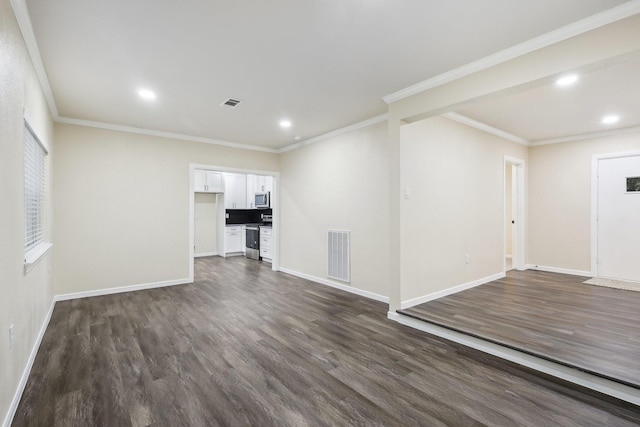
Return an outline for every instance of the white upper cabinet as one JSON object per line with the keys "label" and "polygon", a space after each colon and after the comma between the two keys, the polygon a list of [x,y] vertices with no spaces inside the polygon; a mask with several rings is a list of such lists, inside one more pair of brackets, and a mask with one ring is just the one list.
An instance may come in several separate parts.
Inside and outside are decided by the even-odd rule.
{"label": "white upper cabinet", "polygon": [[224,182],[222,174],[215,172],[207,171],[206,176],[206,187],[208,192],[214,192],[218,193],[220,192],[224,192]]}
{"label": "white upper cabinet", "polygon": [[256,192],[272,192],[273,186],[273,177],[271,176],[257,176],[257,185]]}
{"label": "white upper cabinet", "polygon": [[205,190],[206,176],[206,171],[202,170],[195,170],[194,173],[194,191],[197,192],[204,192]]}
{"label": "white upper cabinet", "polygon": [[225,205],[225,209],[255,209],[255,193],[266,192],[273,192],[273,176],[249,175],[230,173],[226,173],[201,170],[194,170],[194,192],[224,193]]}
{"label": "white upper cabinet", "polygon": [[240,174],[224,173],[224,189],[225,209],[247,209],[247,176]]}
{"label": "white upper cabinet", "polygon": [[247,177],[247,209],[255,209],[255,193],[266,192],[272,192],[273,184],[273,177],[269,176],[253,175],[249,174]]}
{"label": "white upper cabinet", "polygon": [[273,176],[251,175],[247,175],[247,195],[248,201],[250,198],[253,204],[254,195],[255,193],[264,192],[273,192]]}
{"label": "white upper cabinet", "polygon": [[220,193],[225,191],[222,174],[218,172],[209,171],[203,170],[194,170],[194,192],[199,192]]}
{"label": "white upper cabinet", "polygon": [[256,175],[247,175],[247,193],[246,191],[247,207],[249,209],[255,209],[255,194],[258,190],[257,191],[257,186]]}

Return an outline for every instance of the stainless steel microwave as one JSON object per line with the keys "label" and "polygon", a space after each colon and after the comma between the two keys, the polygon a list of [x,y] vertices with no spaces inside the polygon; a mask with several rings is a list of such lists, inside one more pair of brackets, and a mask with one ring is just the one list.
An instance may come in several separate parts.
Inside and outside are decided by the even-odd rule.
{"label": "stainless steel microwave", "polygon": [[256,192],[255,195],[254,206],[257,208],[270,208],[270,192]]}

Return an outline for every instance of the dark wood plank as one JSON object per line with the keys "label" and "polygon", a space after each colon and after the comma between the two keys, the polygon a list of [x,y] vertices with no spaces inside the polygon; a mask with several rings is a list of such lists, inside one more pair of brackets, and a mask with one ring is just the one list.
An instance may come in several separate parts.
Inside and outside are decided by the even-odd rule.
{"label": "dark wood plank", "polygon": [[86,425],[157,426],[448,426],[515,425],[534,426],[637,425],[640,421],[640,408],[556,380],[493,357],[386,320],[387,305],[269,270],[270,266],[242,258],[211,258],[197,259],[195,284],[61,302],[57,303],[14,420],[13,426]]}
{"label": "dark wood plank", "polygon": [[632,386],[640,389],[640,292],[635,292],[583,284],[585,277],[537,271],[510,271],[505,278],[404,310],[401,313],[494,342]]}

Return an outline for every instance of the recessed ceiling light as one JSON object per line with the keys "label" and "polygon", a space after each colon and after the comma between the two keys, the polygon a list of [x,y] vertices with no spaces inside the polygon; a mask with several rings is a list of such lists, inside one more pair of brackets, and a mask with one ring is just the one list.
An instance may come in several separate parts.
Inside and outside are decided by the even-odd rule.
{"label": "recessed ceiling light", "polygon": [[578,74],[570,74],[561,77],[556,80],[556,85],[562,87],[570,86],[571,85],[577,82],[578,78]]}
{"label": "recessed ceiling light", "polygon": [[611,124],[615,123],[619,121],[620,117],[616,115],[609,115],[604,117],[603,117],[601,121],[604,124]]}
{"label": "recessed ceiling light", "polygon": [[287,120],[283,120],[278,124],[283,128],[290,128],[292,125],[291,121]]}
{"label": "recessed ceiling light", "polygon": [[147,89],[139,89],[138,91],[138,95],[142,98],[146,100],[152,100],[156,99],[156,95],[155,92],[152,91]]}

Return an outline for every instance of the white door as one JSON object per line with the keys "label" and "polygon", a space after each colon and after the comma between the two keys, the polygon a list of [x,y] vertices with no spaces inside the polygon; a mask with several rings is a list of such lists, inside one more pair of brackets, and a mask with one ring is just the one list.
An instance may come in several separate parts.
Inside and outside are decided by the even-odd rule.
{"label": "white door", "polygon": [[[640,172],[640,156],[599,159],[598,170],[597,263],[597,272],[599,277],[633,281],[640,281],[640,191],[636,191],[636,182],[640,182]],[[628,183],[631,187],[628,192]]]}

